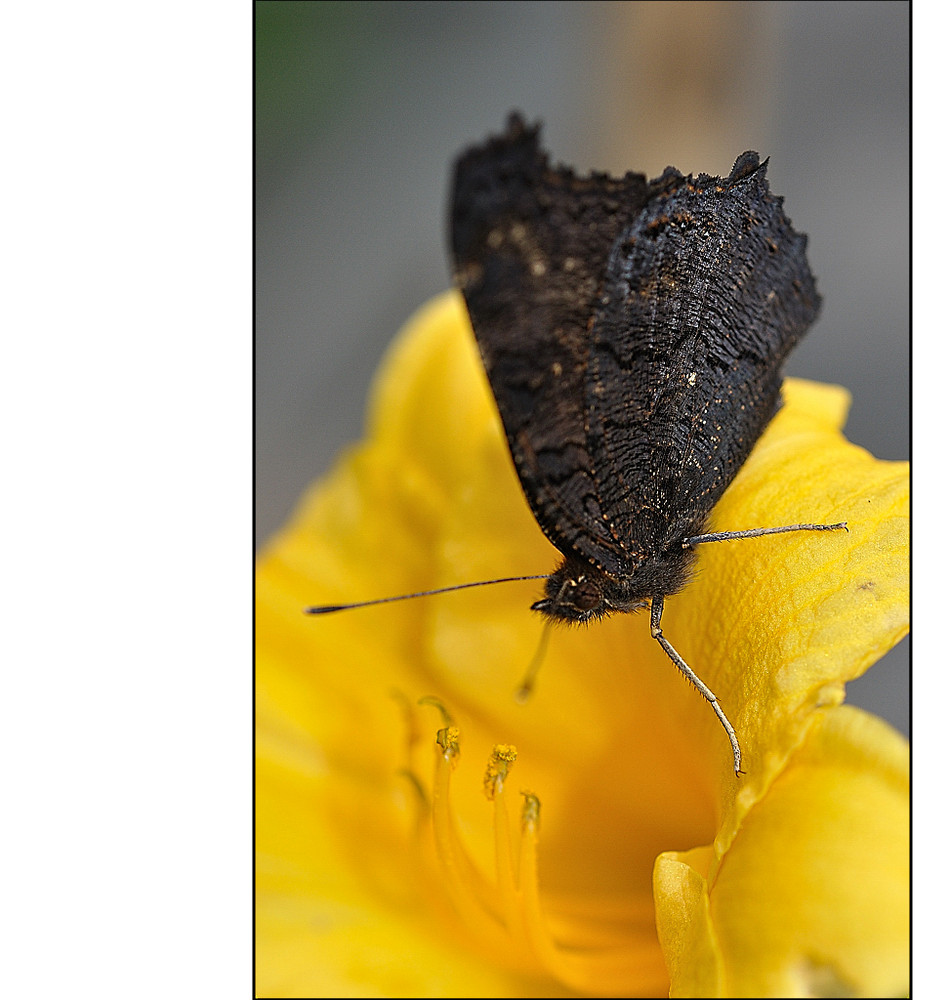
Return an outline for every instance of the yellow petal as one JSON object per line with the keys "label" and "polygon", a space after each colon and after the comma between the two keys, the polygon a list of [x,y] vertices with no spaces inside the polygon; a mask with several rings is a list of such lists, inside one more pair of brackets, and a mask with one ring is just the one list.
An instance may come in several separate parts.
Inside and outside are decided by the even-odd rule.
{"label": "yellow petal", "polygon": [[909,803],[907,742],[880,720],[847,706],[816,713],[806,739],[763,800],[752,809],[718,867],[709,851],[661,855],[655,869],[658,925],[672,979],[671,996],[894,996],[907,994],[909,979]]}
{"label": "yellow petal", "polygon": [[[720,771],[721,806],[725,815],[716,845],[723,851],[747,810],[764,792],[804,735],[814,709],[843,702],[846,681],[856,678],[907,633],[909,600],[908,463],[881,462],[840,435],[849,397],[841,388],[789,379],[783,388],[786,402],[715,511],[713,530],[733,530],[801,522],[848,523],[848,533],[796,533],[708,545],[701,555],[697,577],[683,609],[671,601],[669,637],[684,635],[682,654],[722,699],[743,743],[746,777],[741,790],[726,767]],[[720,607],[718,615],[704,614],[704,608]]]}

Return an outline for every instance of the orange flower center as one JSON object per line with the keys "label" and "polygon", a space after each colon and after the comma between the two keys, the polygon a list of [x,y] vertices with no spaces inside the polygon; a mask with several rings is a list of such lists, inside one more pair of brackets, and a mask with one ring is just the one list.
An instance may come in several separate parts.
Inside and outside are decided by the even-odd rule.
{"label": "orange flower center", "polygon": [[[484,778],[484,791],[492,806],[494,880],[485,876],[462,841],[452,809],[452,778],[459,755],[460,731],[436,699],[422,699],[440,709],[447,725],[437,731],[435,765],[431,797],[424,808],[433,833],[437,883],[467,927],[471,944],[496,956],[507,955],[514,966],[527,973],[546,975],[579,992],[601,995],[629,995],[632,984],[644,982],[645,966],[657,965],[656,945],[648,946],[631,931],[646,915],[633,913],[634,905],[606,907],[598,901],[551,901],[544,913],[539,887],[538,858],[541,804],[536,794],[523,790],[517,836],[509,819],[511,803],[508,781],[517,759],[516,747],[498,743],[490,754]],[[427,799],[421,781],[410,776],[424,803]],[[661,968],[659,978],[667,980]]]}

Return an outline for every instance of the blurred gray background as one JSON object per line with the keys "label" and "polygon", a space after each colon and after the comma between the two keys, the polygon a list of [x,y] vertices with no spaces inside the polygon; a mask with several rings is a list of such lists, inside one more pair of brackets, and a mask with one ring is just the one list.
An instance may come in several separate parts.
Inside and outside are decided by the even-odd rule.
{"label": "blurred gray background", "polygon": [[[603,2],[302,3],[256,2],[256,538],[260,544],[284,521],[305,486],[328,469],[340,447],[360,437],[367,388],[385,346],[412,311],[451,282],[446,247],[446,209],[451,162],[462,148],[501,128],[511,108],[544,122],[543,142],[554,158],[580,171],[633,169],[656,177],[669,163],[684,172],[725,174],[743,149],[770,156],[769,178],[797,229],[809,235],[809,258],[824,299],[822,315],[788,365],[788,373],[843,384],[854,394],[847,436],[884,459],[909,457],[909,4],[905,2]],[[848,697],[908,732],[908,640],[848,689]]]}

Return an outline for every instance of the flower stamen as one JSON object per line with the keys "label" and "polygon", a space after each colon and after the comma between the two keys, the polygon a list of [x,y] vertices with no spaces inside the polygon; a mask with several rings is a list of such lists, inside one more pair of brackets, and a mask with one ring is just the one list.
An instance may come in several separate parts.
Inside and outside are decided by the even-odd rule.
{"label": "flower stamen", "polygon": [[[631,982],[643,982],[645,969],[658,965],[657,978],[661,984],[666,974],[651,936],[635,933],[641,921],[629,906],[616,907],[607,901],[583,915],[578,913],[576,900],[565,901],[565,917],[545,920],[540,897],[538,863],[540,800],[533,792],[524,791],[517,842],[510,825],[506,794],[507,779],[517,759],[516,747],[498,743],[490,753],[483,779],[483,789],[493,808],[493,850],[496,880],[487,879],[460,838],[450,800],[452,774],[460,757],[460,731],[443,705],[434,699],[425,700],[439,709],[445,725],[437,731],[431,818],[439,870],[439,886],[480,945],[497,953],[507,952],[514,967],[529,969],[542,967],[567,986],[583,992],[624,995]],[[556,935],[550,929],[551,923],[560,929]],[[652,924],[652,910],[645,916]]]}
{"label": "flower stamen", "polygon": [[483,781],[485,794],[493,804],[493,829],[494,835],[496,880],[504,921],[509,932],[518,933],[521,928],[517,867],[512,844],[505,791],[506,778],[517,759],[517,747],[507,744],[497,744],[490,755]]}
{"label": "flower stamen", "polygon": [[[453,724],[439,729],[436,738],[437,747],[432,800],[432,818],[435,848],[441,871],[441,882],[456,910],[474,932],[483,937],[492,948],[504,947],[505,937],[498,915],[488,903],[493,893],[461,842],[453,818],[450,799],[451,776],[460,755],[460,730]],[[444,719],[450,718],[443,708]]]}
{"label": "flower stamen", "polygon": [[[543,916],[539,891],[538,860],[540,801],[533,793],[523,792],[524,800],[521,817],[520,858],[522,911],[525,933],[538,960],[563,983],[581,992],[624,995],[631,983],[643,978],[644,968],[657,961],[651,948],[638,948],[629,929],[615,946],[585,947],[580,933],[571,944],[558,942],[550,932]],[[603,943],[605,934],[600,927],[594,938]],[[592,931],[592,925],[583,930]]]}

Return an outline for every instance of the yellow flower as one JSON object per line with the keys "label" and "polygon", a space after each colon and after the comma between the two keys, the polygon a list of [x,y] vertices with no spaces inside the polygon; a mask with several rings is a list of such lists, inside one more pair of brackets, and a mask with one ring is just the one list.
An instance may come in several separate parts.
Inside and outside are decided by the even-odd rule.
{"label": "yellow flower", "polygon": [[734,776],[729,744],[716,717],[650,639],[647,615],[622,615],[585,629],[554,630],[534,696],[522,705],[512,695],[538,644],[542,624],[527,611],[541,584],[506,584],[316,618],[301,613],[307,605],[352,601],[495,577],[548,572],[560,561],[530,515],[517,483],[460,299],[450,292],[420,310],[394,345],[375,389],[366,439],[304,498],[295,516],[262,556],[258,574],[257,965],[259,996],[635,996],[894,995],[908,988],[908,763],[906,742],[879,719],[842,704],[845,682],[859,675],[907,632],[907,467],[878,461],[840,436],[849,399],[841,388],[788,380],[786,404],[715,511],[713,530],[846,520],[850,533],[790,534],[701,546],[695,581],[666,605],[664,632],[719,698],[743,746],[745,776]]}

